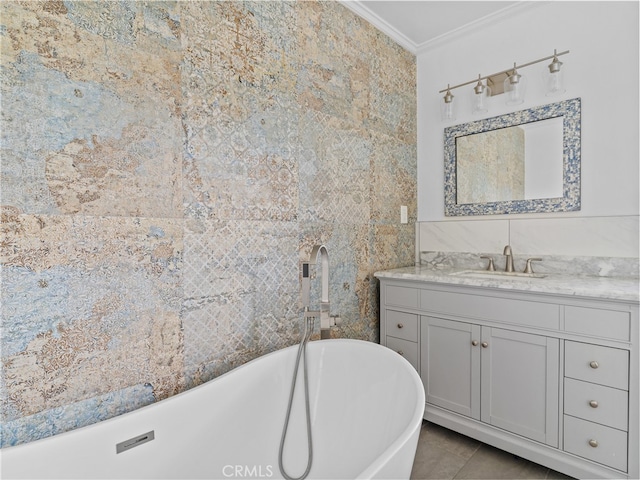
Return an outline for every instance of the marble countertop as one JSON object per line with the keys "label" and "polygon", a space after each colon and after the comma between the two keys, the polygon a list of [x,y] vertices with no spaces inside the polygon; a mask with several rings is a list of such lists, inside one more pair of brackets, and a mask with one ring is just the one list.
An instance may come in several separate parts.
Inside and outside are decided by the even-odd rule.
{"label": "marble countertop", "polygon": [[491,278],[474,278],[470,276],[454,275],[463,269],[453,269],[447,268],[441,269],[430,266],[412,266],[376,272],[375,277],[382,279],[393,279],[418,281],[454,285],[463,285],[507,290],[511,291],[532,292],[612,300],[636,302],[640,302],[640,286],[638,277],[581,276],[577,275],[548,274],[543,278],[513,277],[507,278],[496,275],[495,279]]}

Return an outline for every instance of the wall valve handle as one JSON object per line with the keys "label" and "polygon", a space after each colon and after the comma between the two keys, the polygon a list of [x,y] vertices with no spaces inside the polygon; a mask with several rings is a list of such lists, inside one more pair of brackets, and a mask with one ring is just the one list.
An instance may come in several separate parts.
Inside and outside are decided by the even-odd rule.
{"label": "wall valve handle", "polygon": [[542,261],[542,258],[528,258],[526,262],[526,266],[523,273],[528,274],[533,274],[534,272],[532,268],[531,262],[536,261]]}
{"label": "wall valve handle", "polygon": [[493,258],[489,256],[481,256],[480,258],[489,260],[488,265],[486,269],[488,271],[495,271],[495,267]]}

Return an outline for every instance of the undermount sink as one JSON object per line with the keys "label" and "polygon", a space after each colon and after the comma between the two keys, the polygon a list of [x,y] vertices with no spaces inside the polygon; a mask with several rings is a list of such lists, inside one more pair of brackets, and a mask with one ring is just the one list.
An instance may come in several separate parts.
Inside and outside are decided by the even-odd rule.
{"label": "undermount sink", "polygon": [[521,279],[544,278],[548,275],[544,274],[511,272],[479,270],[465,270],[463,271],[456,272],[449,274],[452,276],[457,276],[474,278],[491,279]]}

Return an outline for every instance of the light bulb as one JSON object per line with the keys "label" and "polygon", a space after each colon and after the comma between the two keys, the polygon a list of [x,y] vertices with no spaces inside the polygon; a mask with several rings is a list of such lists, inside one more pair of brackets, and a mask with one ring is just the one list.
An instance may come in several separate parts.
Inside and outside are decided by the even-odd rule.
{"label": "light bulb", "polygon": [[444,97],[443,96],[443,101],[441,104],[441,119],[444,121],[454,120],[455,119],[454,96],[451,92],[448,84],[448,87]]}
{"label": "light bulb", "polygon": [[559,61],[556,54],[556,50],[554,50],[554,56],[552,62],[548,66],[548,73],[545,74],[545,86],[546,96],[558,95],[564,93],[566,90],[564,86],[564,76],[562,67],[563,63]]}
{"label": "light bulb", "polygon": [[491,95],[491,89],[486,85],[482,84],[480,73],[478,76],[479,77],[478,82],[472,91],[471,95],[472,107],[472,113],[477,114],[484,113],[488,112],[488,99]]}
{"label": "light bulb", "polygon": [[525,78],[517,72],[515,62],[513,72],[504,80],[504,91],[506,95],[506,99],[505,100],[507,105],[518,105],[523,103],[526,89],[526,85]]}

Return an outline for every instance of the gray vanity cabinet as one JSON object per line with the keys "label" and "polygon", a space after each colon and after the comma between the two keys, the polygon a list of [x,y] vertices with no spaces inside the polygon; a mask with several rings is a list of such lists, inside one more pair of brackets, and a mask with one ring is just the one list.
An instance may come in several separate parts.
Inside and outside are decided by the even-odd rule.
{"label": "gray vanity cabinet", "polygon": [[481,327],[470,323],[443,319],[435,317],[423,316],[421,320],[421,362],[420,369],[425,391],[426,402],[475,419],[480,420],[480,349],[479,344]]}
{"label": "gray vanity cabinet", "polygon": [[618,478],[637,479],[640,475],[640,332],[637,302],[523,291],[385,277],[377,275],[381,283],[380,342],[403,355],[418,371],[424,384],[426,399],[424,418],[433,422],[576,478]]}
{"label": "gray vanity cabinet", "polygon": [[548,445],[558,447],[558,421],[559,417],[558,400],[559,340],[554,338],[426,316],[422,318],[421,345],[422,352],[421,371],[427,402]]}

